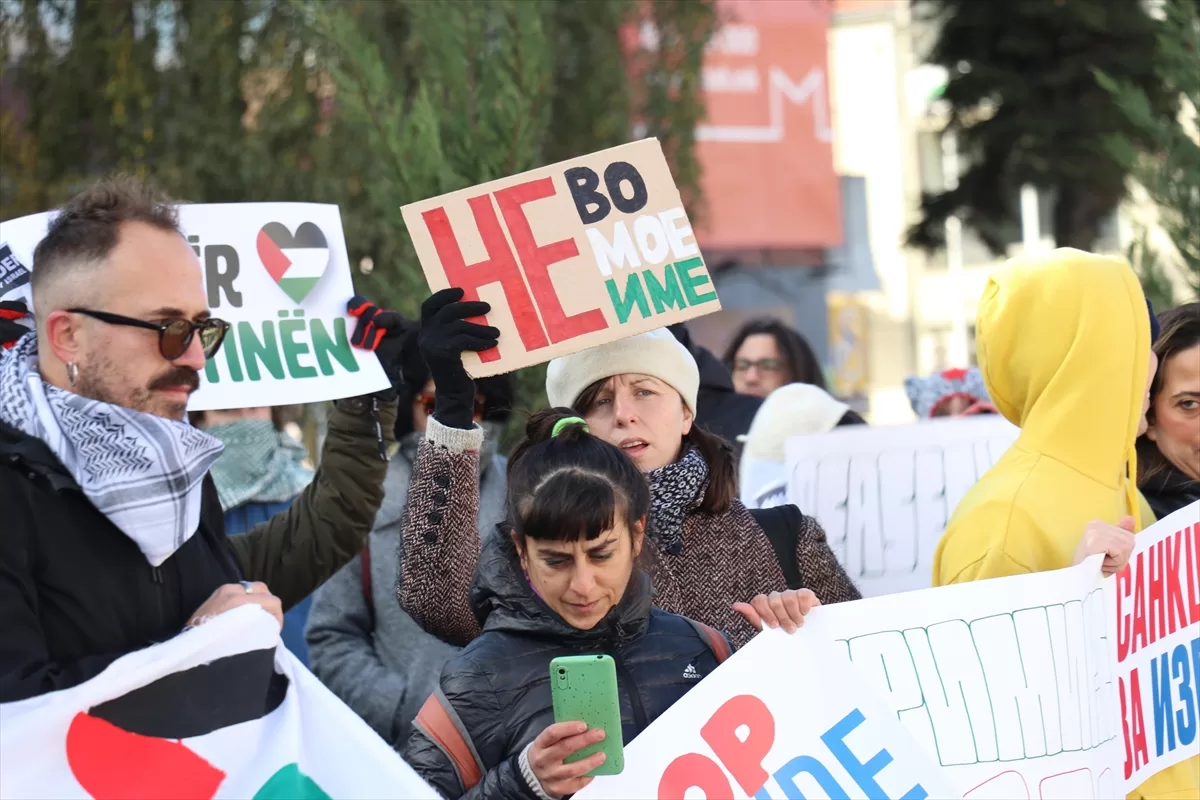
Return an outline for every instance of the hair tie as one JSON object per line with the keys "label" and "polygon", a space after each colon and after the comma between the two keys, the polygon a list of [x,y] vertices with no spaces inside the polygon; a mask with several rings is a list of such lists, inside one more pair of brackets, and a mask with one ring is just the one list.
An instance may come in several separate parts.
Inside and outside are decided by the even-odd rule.
{"label": "hair tie", "polygon": [[585,433],[590,433],[590,428],[584,419],[576,416],[565,417],[557,421],[552,428],[551,437],[556,437],[567,427],[573,425],[578,425],[582,427]]}

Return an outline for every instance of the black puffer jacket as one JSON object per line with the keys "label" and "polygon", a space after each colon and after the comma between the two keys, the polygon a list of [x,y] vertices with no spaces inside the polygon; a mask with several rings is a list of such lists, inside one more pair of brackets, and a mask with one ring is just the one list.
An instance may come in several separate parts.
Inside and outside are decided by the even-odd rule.
{"label": "black puffer jacket", "polygon": [[571,627],[534,594],[522,571],[509,535],[499,534],[486,538],[470,599],[484,631],[443,669],[439,688],[423,706],[403,756],[423,778],[447,798],[537,798],[518,766],[520,753],[554,720],[548,666],[555,657],[588,654],[609,654],[616,663],[625,745],[716,667],[730,651],[727,641],[716,630],[652,607],[649,577],[638,571],[621,601],[597,627],[587,632]]}

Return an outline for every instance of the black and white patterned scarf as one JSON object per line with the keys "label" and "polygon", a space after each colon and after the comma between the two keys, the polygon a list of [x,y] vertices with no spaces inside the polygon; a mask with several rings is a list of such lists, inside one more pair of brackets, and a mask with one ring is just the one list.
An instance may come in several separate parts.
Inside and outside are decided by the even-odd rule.
{"label": "black and white patterned scarf", "polygon": [[44,442],[74,478],[87,498],[137,545],[152,566],[160,566],[196,532],[200,521],[202,480],[223,449],[218,440],[184,422],[167,419],[83,397],[46,384],[38,373],[36,335],[30,332],[10,350],[0,352],[0,421]]}
{"label": "black and white patterned scarf", "polygon": [[683,525],[686,515],[700,505],[708,482],[709,468],[700,453],[693,448],[688,448],[680,459],[673,463],[646,473],[651,491],[650,534],[660,548],[670,554],[677,555],[681,552]]}

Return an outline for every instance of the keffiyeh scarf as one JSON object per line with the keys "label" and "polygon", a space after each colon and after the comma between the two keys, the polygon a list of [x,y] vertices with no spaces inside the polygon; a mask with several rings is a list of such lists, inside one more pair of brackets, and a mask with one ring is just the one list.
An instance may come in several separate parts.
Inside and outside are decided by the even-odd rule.
{"label": "keffiyeh scarf", "polygon": [[41,379],[37,366],[36,334],[25,335],[10,351],[0,351],[0,421],[44,442],[77,482],[86,497],[121,531],[136,543],[152,567],[161,565],[196,532],[200,520],[203,478],[222,451],[222,443],[188,424],[89,399],[51,386]]}
{"label": "keffiyeh scarf", "polygon": [[680,459],[673,463],[647,473],[647,477],[651,491],[650,534],[661,549],[673,555],[678,555],[682,548],[683,525],[686,515],[700,504],[707,486],[709,471],[708,466],[698,451],[690,447]]}
{"label": "keffiyeh scarf", "polygon": [[307,456],[306,448],[287,434],[277,430],[271,420],[245,419],[207,427],[206,432],[223,443],[225,450],[213,465],[211,471],[223,510],[227,511],[248,502],[267,503],[291,502],[311,481],[313,473],[303,463]]}

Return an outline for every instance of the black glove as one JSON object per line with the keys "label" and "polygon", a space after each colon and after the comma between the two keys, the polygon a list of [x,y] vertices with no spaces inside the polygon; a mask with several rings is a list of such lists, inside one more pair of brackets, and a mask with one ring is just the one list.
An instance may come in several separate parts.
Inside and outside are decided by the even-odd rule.
{"label": "black glove", "polygon": [[372,396],[378,399],[391,402],[397,396],[395,387],[402,383],[401,370],[401,352],[405,334],[409,327],[403,317],[397,312],[384,310],[360,296],[355,296],[346,304],[349,315],[358,319],[351,340],[352,346],[375,352],[392,386]]}
{"label": "black glove", "polygon": [[435,293],[423,302],[421,312],[421,327],[417,342],[436,388],[435,418],[443,425],[464,430],[470,430],[474,424],[475,385],[462,364],[461,353],[466,350],[478,352],[496,347],[500,331],[496,328],[469,322],[467,318],[482,316],[490,312],[490,305],[485,302],[460,302],[465,292],[459,288],[450,288]]}
{"label": "black glove", "polygon": [[20,322],[29,318],[30,314],[26,303],[22,300],[0,302],[0,348],[10,349],[26,334],[30,332],[31,328]]}

